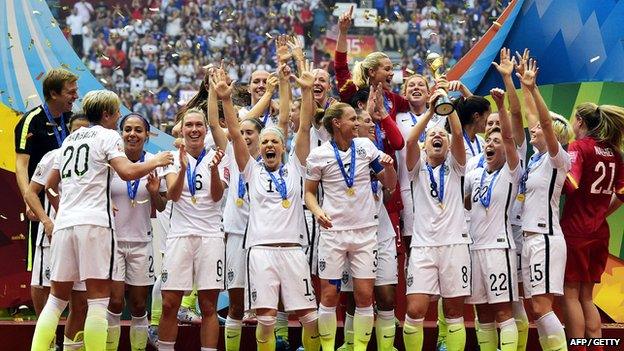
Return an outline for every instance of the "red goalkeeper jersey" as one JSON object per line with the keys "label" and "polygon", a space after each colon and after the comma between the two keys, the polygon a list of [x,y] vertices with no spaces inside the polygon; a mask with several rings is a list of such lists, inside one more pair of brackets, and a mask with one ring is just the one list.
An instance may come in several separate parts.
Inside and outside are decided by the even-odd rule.
{"label": "red goalkeeper jersey", "polygon": [[615,193],[621,201],[624,201],[624,167],[621,156],[616,149],[591,137],[585,137],[570,144],[568,149],[572,162],[571,169],[567,175],[563,191],[567,195],[561,218],[561,225],[564,235],[570,237],[589,237],[597,239],[608,239],[608,232],[597,231],[606,220],[606,216],[612,195]]}

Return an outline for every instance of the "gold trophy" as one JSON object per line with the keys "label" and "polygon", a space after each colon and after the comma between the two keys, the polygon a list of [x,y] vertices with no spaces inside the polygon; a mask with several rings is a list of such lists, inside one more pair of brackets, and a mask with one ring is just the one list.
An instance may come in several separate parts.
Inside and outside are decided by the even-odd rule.
{"label": "gold trophy", "polygon": [[[427,55],[426,60],[428,66],[435,80],[437,80],[444,76],[444,60],[442,56],[434,52],[432,52]],[[440,116],[446,116],[451,114],[455,110],[453,105],[449,100],[448,96],[443,96],[438,99],[434,108],[435,113]],[[438,89],[446,91],[446,90],[442,88],[438,88]]]}

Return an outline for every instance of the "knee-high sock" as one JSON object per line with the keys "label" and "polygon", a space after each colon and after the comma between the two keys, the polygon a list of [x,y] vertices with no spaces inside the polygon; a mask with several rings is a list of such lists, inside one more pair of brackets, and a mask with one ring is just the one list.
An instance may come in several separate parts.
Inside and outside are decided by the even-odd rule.
{"label": "knee-high sock", "polygon": [[518,332],[516,323],[514,317],[500,323],[499,322],[500,330],[500,351],[516,351],[518,343]]}
{"label": "knee-high sock", "polygon": [[438,314],[437,316],[438,334],[437,344],[445,343],[448,333],[448,327],[446,319],[444,315],[443,305],[442,298],[440,298],[439,300],[438,298],[437,308]]}
{"label": "knee-high sock", "polygon": [[371,306],[360,308],[362,307],[356,307],[354,315],[353,329],[354,331],[354,351],[364,351],[367,349],[368,343],[370,340],[374,323],[374,312],[372,304]]}
{"label": "knee-high sock", "polygon": [[424,336],[424,332],[423,327],[424,318],[417,319],[413,319],[406,315],[403,327],[403,337],[405,348],[406,350],[415,351],[421,351],[423,347]]}
{"label": "knee-high sock", "polygon": [[498,346],[498,336],[495,322],[490,323],[479,323],[479,328],[475,328],[480,351],[496,351]]}
{"label": "knee-high sock", "polygon": [[318,328],[318,315],[317,311],[313,311],[299,318],[300,324],[301,322],[303,328],[302,335],[302,345],[306,351],[320,351],[320,342]]}
{"label": "knee-high sock", "polygon": [[225,323],[225,334],[226,338],[225,341],[225,345],[226,351],[238,351],[240,347],[241,334],[242,330],[242,320],[236,320],[228,316]]}
{"label": "knee-high sock", "polygon": [[130,342],[132,351],[138,351],[145,350],[147,344],[148,336],[148,327],[147,312],[142,316],[138,317],[132,316],[131,324],[130,329]]}
{"label": "knee-high sock", "polygon": [[181,307],[184,307],[189,309],[194,310],[196,309],[197,301],[197,291],[198,290],[194,289],[193,290],[188,296],[183,296],[181,303]]}
{"label": "knee-high sock", "polygon": [[158,350],[161,351],[174,351],[175,343],[175,341],[170,341],[172,342],[167,341],[163,341],[159,340],[158,343]]}
{"label": "knee-high sock", "polygon": [[343,346],[345,351],[352,351],[353,349],[354,339],[353,324],[353,320],[354,316],[349,314],[347,311],[345,314],[345,320],[343,328],[344,340]]}
{"label": "knee-high sock", "polygon": [[466,337],[466,331],[464,323],[464,317],[459,317],[461,318],[446,319],[446,323],[448,327],[448,333],[446,339],[446,344],[448,351],[462,351],[465,349]]}
{"label": "knee-high sock", "polygon": [[280,337],[284,340],[288,340],[288,313],[279,311],[278,310],[275,328],[275,333],[276,337]]}
{"label": "knee-high sock", "polygon": [[84,350],[84,345],[82,341],[76,341],[72,340],[66,336],[64,336],[63,347],[63,351],[77,351]]}
{"label": "knee-high sock", "polygon": [[108,326],[107,315],[107,307],[109,303],[109,298],[102,298],[98,299],[87,299],[88,307],[84,330],[84,340],[85,348],[90,351],[101,351],[106,349],[106,343]]}
{"label": "knee-high sock", "polygon": [[276,317],[272,316],[257,316],[256,338],[258,351],[275,351],[276,341],[274,331],[275,326],[276,322]]}
{"label": "knee-high sock", "polygon": [[118,348],[120,336],[121,327],[120,326],[121,313],[117,314],[107,310],[107,316],[108,328],[106,342],[106,351],[116,351]]}
{"label": "knee-high sock", "polygon": [[377,350],[384,351],[392,351],[394,343],[396,329],[395,322],[394,310],[387,311],[383,311],[379,310],[377,314],[377,318],[375,322],[375,330],[376,334]]}
{"label": "knee-high sock", "polygon": [[318,316],[318,327],[320,338],[321,343],[323,351],[334,351],[335,340],[337,324],[336,307],[325,307],[322,303],[319,305]]}
{"label": "knee-high sock", "polygon": [[56,330],[61,314],[67,306],[68,301],[61,300],[50,294],[42,311],[37,320],[37,321],[31,347],[31,351],[48,351],[56,334]]}
{"label": "knee-high sock", "polygon": [[529,323],[527,314],[524,305],[523,297],[517,301],[512,303],[513,313],[517,328],[518,332],[518,338],[517,351],[526,351],[526,347],[528,339],[529,327]]}
{"label": "knee-high sock", "polygon": [[544,351],[559,350],[567,350],[567,341],[563,327],[555,314],[552,311],[540,317],[536,322],[539,336],[539,341]]}
{"label": "knee-high sock", "polygon": [[162,299],[161,290],[162,282],[160,274],[156,280],[153,286],[152,293],[151,312],[150,325],[154,326],[158,326],[161,318],[162,312]]}

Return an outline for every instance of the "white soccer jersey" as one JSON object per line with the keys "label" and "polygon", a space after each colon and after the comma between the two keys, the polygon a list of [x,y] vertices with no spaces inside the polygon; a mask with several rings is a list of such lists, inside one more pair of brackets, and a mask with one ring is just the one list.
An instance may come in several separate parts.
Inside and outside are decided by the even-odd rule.
{"label": "white soccer jersey", "polygon": [[377,197],[374,196],[375,205],[377,210],[379,214],[379,220],[377,234],[377,241],[382,242],[391,238],[395,237],[393,226],[383,202],[383,188],[382,184],[378,181]]}
{"label": "white soccer jersey", "polygon": [[[521,226],[522,224],[522,218],[521,220],[523,202],[519,201],[517,197],[517,192],[513,198],[511,215],[510,216],[510,221],[512,225]],[[517,148],[520,160],[520,164],[524,172],[526,165],[527,143],[526,137],[520,147]],[[520,251],[519,247],[517,251]]]}
{"label": "white soccer jersey", "polygon": [[438,246],[471,243],[464,213],[462,181],[464,174],[464,166],[459,165],[449,151],[446,161],[431,170],[439,192],[441,186],[440,179],[440,171],[444,170],[444,192],[443,203],[441,204],[437,194],[432,190],[430,177],[426,161],[426,152],[421,152],[421,156],[414,168],[410,173],[412,184],[413,202],[415,206],[414,223],[414,230],[411,243],[411,247]]}
{"label": "white soccer jersey", "polygon": [[120,136],[116,131],[98,125],[87,128],[82,127],[70,135],[64,140],[53,167],[59,170],[63,191],[60,195],[59,211],[55,221],[55,231],[77,225],[91,225],[114,228],[114,223],[110,193],[110,179],[114,171],[109,165],[109,161],[118,157],[126,157],[122,140]]}
{"label": "white soccer jersey", "polygon": [[[170,228],[167,238],[187,236],[223,237],[222,216],[221,202],[223,198],[216,202],[213,201],[210,193],[211,181],[211,176],[210,165],[216,152],[212,149],[206,151],[206,155],[197,167],[195,180],[196,188],[195,197],[197,203],[193,203],[186,176],[180,200],[174,202],[171,219]],[[187,152],[188,167],[191,171],[196,169],[197,160]],[[221,180],[227,183],[224,174],[225,165],[228,161],[223,159],[218,167]],[[175,156],[174,168],[178,171],[180,167],[180,160]]]}
{"label": "white soccer jersey", "polygon": [[[258,245],[282,243],[307,244],[307,238],[305,231],[302,196],[302,179],[305,169],[296,156],[291,158],[282,168],[282,177],[286,185],[287,194],[286,198],[289,203],[286,209],[277,186],[267,170],[263,162],[250,158],[243,172],[244,178],[249,184],[250,209],[249,224],[245,240],[245,249]],[[271,172],[276,181],[280,181],[280,170]]]}
{"label": "white soccer jersey", "polygon": [[[470,234],[473,241],[471,250],[503,248],[515,249],[510,220],[512,202],[515,198],[519,181],[522,175],[522,167],[518,164],[514,170],[510,170],[506,162],[498,172],[487,172],[485,167],[476,169],[467,174],[465,184],[465,193],[470,195],[472,205],[470,213]],[[490,191],[489,207],[486,208],[483,202],[487,202],[487,195]]]}
{"label": "white soccer jersey", "polygon": [[[410,181],[406,165],[406,160],[407,148],[405,147],[400,150],[396,151],[397,168],[400,190],[410,190]],[[396,121],[398,127],[405,141],[409,137],[410,131],[424,114],[419,115],[408,112],[406,113],[401,113],[397,114]],[[428,123],[424,132],[426,135],[426,131],[431,128],[438,125],[444,127],[446,120],[446,116],[442,116],[434,115]]]}
{"label": "white soccer jersey", "polygon": [[466,154],[466,159],[468,160],[471,158],[476,156],[482,152],[485,146],[484,138],[477,134],[472,142],[464,131],[464,143]]}
{"label": "white soccer jersey", "polygon": [[232,143],[228,143],[226,154],[230,161],[225,170],[226,179],[229,177],[229,186],[225,195],[227,198],[223,214],[224,229],[226,233],[231,234],[244,235],[247,227],[249,216],[249,187],[247,183],[239,170],[236,162]]}
{"label": "white soccer jersey", "polygon": [[[371,163],[379,158],[382,153],[377,148],[368,138],[354,138],[353,143],[355,150],[355,164],[353,190],[353,196],[347,194],[347,185],[336,159],[334,148],[330,142],[326,142],[311,152],[307,160],[306,179],[322,182],[324,194],[322,209],[332,220],[332,227],[327,231],[338,231],[359,229],[378,225],[378,213],[371,190]],[[348,175],[351,165],[351,147],[345,151],[338,151],[346,172]]]}
{"label": "white soccer jersey", "polygon": [[[271,126],[277,126],[278,124],[278,116],[276,115],[271,115],[269,111],[267,109],[262,115],[257,118],[264,123],[265,128]],[[239,109],[238,114],[239,119],[241,120],[245,119],[248,113],[251,109],[253,107],[249,106],[246,106],[248,107],[243,107]]]}
{"label": "white soccer jersey", "polygon": [[[317,130],[315,126],[311,126],[310,131],[310,151],[311,151],[320,146],[325,142],[331,140],[331,135],[326,131],[325,127],[321,125]],[[295,152],[295,148],[297,136],[299,134],[295,134],[293,139],[291,148],[290,153],[290,158]]]}
{"label": "white soccer jersey", "polygon": [[[152,230],[150,217],[152,208],[150,195],[146,187],[148,175],[142,177],[139,181],[133,207],[129,194],[127,182],[123,180],[114,172],[111,182],[111,190],[113,205],[118,209],[115,215],[116,229],[116,240],[126,242],[150,242],[152,239],[151,230]],[[176,172],[172,167],[159,167],[156,169],[157,177],[162,178],[167,174]],[[155,155],[145,152],[144,161],[152,159]],[[166,191],[166,188],[162,188],[162,181],[160,191]]]}
{"label": "white soccer jersey", "polygon": [[[45,154],[39,162],[31,179],[32,182],[45,186],[58,154],[59,149],[54,149]],[[37,232],[38,244],[39,246],[46,247],[50,246],[50,242],[48,236],[43,234],[44,232],[44,226],[39,224]],[[44,196],[44,202],[43,206],[46,213],[49,218],[54,219],[56,214],[56,212],[49,202],[47,196]],[[59,187],[59,194],[60,192],[60,185]]]}
{"label": "white soccer jersey", "polygon": [[571,159],[569,155],[559,143],[559,151],[555,157],[550,157],[546,151],[539,160],[534,163],[529,161],[526,168],[530,169],[526,183],[526,191],[523,205],[522,224],[523,231],[545,234],[556,235],[562,235],[561,228],[559,222],[559,205],[561,192],[567,173],[571,167]]}

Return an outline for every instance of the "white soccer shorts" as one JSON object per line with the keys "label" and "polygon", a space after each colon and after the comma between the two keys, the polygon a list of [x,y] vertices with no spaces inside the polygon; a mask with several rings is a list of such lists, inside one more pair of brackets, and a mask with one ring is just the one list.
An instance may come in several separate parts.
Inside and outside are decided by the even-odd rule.
{"label": "white soccer shorts", "polygon": [[403,225],[402,232],[402,236],[413,236],[414,213],[413,200],[412,196],[411,189],[401,190],[401,197],[403,205],[403,209],[401,211],[401,218]]}
{"label": "white soccer shorts", "polygon": [[567,250],[564,237],[544,234],[525,233],[522,254],[522,263],[523,285],[525,297],[529,298],[534,295],[550,294],[563,295],[564,278],[567,255]]}
{"label": "white soccer shorts", "polygon": [[153,247],[152,242],[117,242],[115,253],[115,264],[113,274],[113,281],[122,281],[129,285],[138,286],[148,286],[153,285],[155,281],[154,266]]}
{"label": "white soccer shorts", "polygon": [[318,246],[320,238],[320,226],[311,211],[304,209],[304,216],[309,243],[304,249],[309,267],[312,275],[318,275]]}
{"label": "white soccer shorts", "polygon": [[226,287],[228,290],[237,288],[244,289],[246,280],[246,251],[243,247],[244,239],[244,235],[232,234],[226,234]]}
{"label": "white soccer shorts", "polygon": [[522,250],[524,239],[523,231],[521,226],[515,225],[511,225],[512,230],[513,238],[515,244],[516,266],[516,272],[518,284],[523,282],[522,275]]}
{"label": "white soccer shorts", "polygon": [[412,247],[409,259],[406,280],[407,289],[406,294],[417,294],[439,295],[445,298],[468,296],[471,294],[471,265],[469,248],[467,244],[456,244],[431,247]]}
{"label": "white soccer shorts", "polygon": [[484,249],[471,251],[472,259],[472,294],[466,299],[466,303],[473,304],[491,304],[518,301],[518,286],[516,278],[516,259],[515,250],[507,249]]}
{"label": "white soccer shorts", "polygon": [[301,247],[285,247],[255,246],[248,249],[247,255],[248,269],[247,285],[245,293],[245,310],[253,310],[261,308],[277,309],[280,296],[285,311],[294,311],[317,308],[315,297],[305,253]]}
{"label": "white soccer shorts", "polygon": [[322,230],[320,236],[318,253],[319,257],[318,266],[320,279],[342,279],[342,274],[346,269],[348,264],[353,277],[361,279],[376,279],[376,268],[374,265],[374,251],[377,245],[376,236],[377,227],[375,226],[355,230],[335,231],[328,231]]}
{"label": "white soccer shorts", "polygon": [[223,237],[184,236],[182,237],[167,237],[166,250],[163,260],[163,266],[161,275],[162,283],[162,290],[191,291],[195,285],[197,290],[225,290],[225,279],[224,274],[225,264],[225,244]]}
{"label": "white soccer shorts", "polygon": [[[374,264],[377,269],[375,281],[375,286],[394,285],[398,283],[398,270],[395,238],[393,237],[379,243],[377,247],[374,251],[375,259]],[[350,292],[354,291],[350,272],[348,269],[343,272],[341,280],[341,291]]]}

